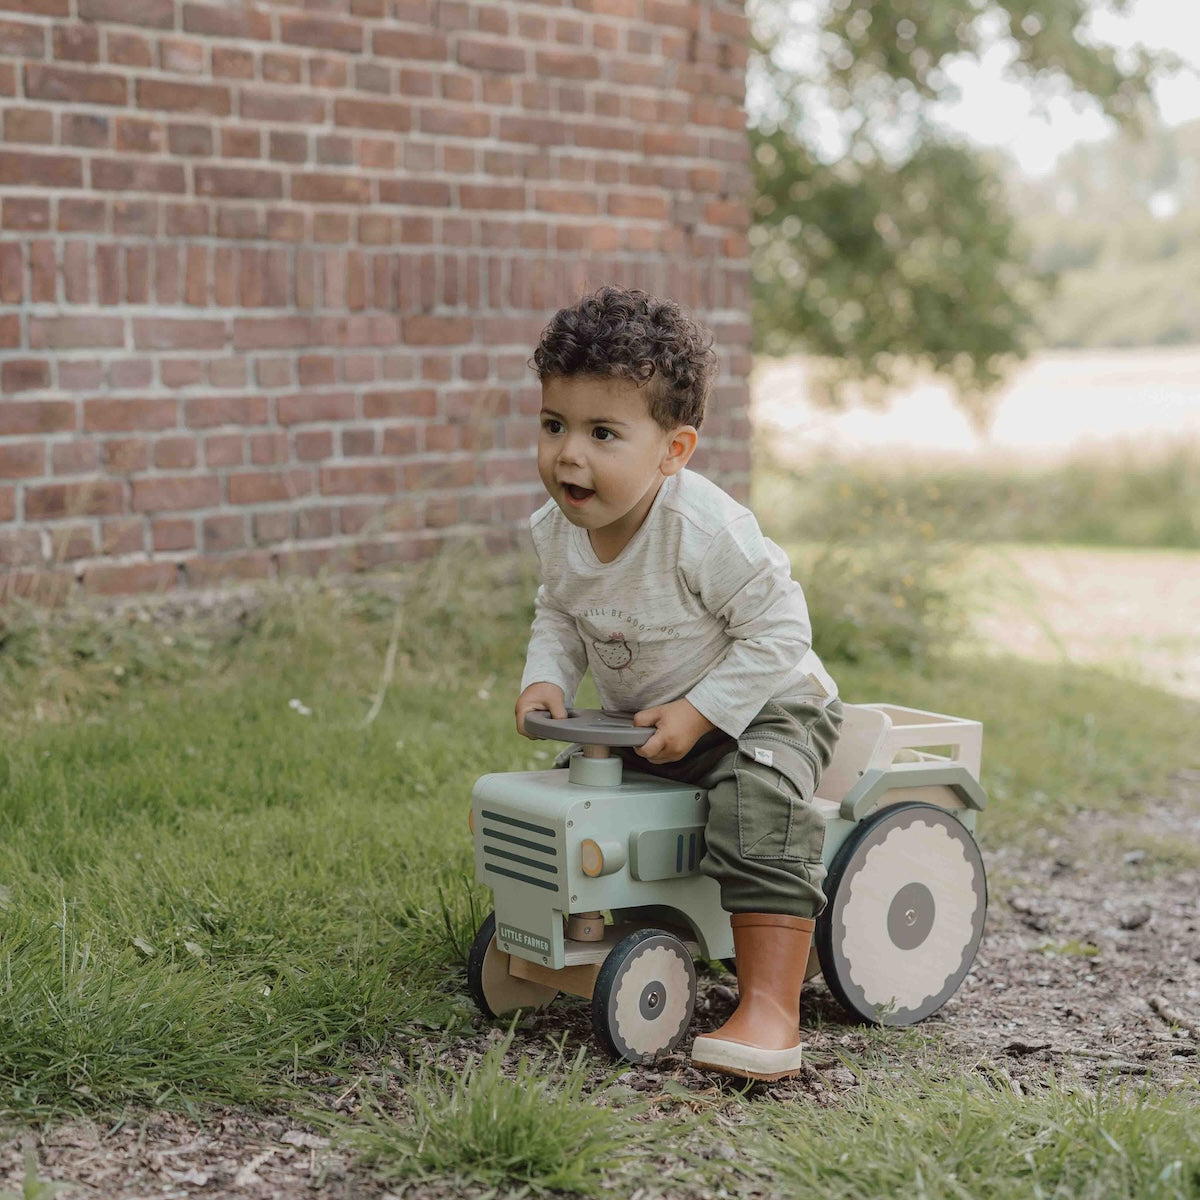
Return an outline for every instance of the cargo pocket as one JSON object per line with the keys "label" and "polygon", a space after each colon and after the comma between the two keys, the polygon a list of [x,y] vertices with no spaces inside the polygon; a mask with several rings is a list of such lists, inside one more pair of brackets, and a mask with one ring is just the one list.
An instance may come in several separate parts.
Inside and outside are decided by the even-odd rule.
{"label": "cargo pocket", "polygon": [[826,821],[807,798],[814,794],[820,771],[819,760],[812,750],[792,739],[758,729],[748,737],[739,740],[739,756],[734,771],[736,781],[739,843],[741,853],[745,858],[813,862],[821,859]]}

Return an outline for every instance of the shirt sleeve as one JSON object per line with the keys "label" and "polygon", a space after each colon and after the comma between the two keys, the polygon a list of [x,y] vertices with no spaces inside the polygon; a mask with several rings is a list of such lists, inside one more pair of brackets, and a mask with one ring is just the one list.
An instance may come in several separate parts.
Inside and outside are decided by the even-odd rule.
{"label": "shirt sleeve", "polygon": [[536,681],[558,685],[563,691],[565,703],[569,708],[574,704],[575,694],[587,668],[586,649],[573,617],[556,606],[544,583],[538,588],[535,598],[535,612],[521,685],[522,691]]}
{"label": "shirt sleeve", "polygon": [[738,737],[770,697],[780,694],[784,683],[797,674],[798,667],[811,647],[811,625],[802,587],[791,578],[787,556],[763,536],[752,514],[747,514],[717,533],[690,583],[707,609],[724,621],[731,644],[723,659],[685,696],[704,716],[732,737]]}

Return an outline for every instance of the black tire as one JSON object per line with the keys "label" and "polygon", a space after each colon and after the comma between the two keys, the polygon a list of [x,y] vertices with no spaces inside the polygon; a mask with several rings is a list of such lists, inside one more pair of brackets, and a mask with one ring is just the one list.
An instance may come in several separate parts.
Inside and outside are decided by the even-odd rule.
{"label": "black tire", "polygon": [[[888,807],[864,820],[847,838],[832,861],[825,887],[829,901],[815,932],[822,973],[832,993],[853,1019],[872,1024],[907,1027],[938,1011],[955,992],[971,967],[983,933],[987,903],[986,871],[972,834],[949,811],[924,803],[903,803]],[[870,878],[872,887],[855,890],[856,881]]]}
{"label": "black tire", "polygon": [[643,929],[626,936],[612,949],[599,970],[591,1002],[592,1025],[599,1042],[613,1058],[633,1063],[647,1063],[675,1048],[685,1035],[693,1014],[697,992],[695,968],[690,952],[679,938],[661,929]]}

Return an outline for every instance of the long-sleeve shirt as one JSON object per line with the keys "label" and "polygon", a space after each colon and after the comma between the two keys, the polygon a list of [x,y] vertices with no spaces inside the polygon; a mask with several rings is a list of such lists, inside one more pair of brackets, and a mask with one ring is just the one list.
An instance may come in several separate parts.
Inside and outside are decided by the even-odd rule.
{"label": "long-sleeve shirt", "polygon": [[686,469],[664,481],[643,524],[612,562],[598,560],[585,530],[570,523],[552,500],[531,516],[530,526],[542,573],[521,689],[539,681],[558,685],[569,707],[589,666],[603,707],[610,711],[634,712],[685,697],[716,726],[736,738],[770,699],[807,694],[827,703],[838,689],[811,646],[811,626],[802,587],[791,578],[788,556],[762,533],[753,514],[704,477]]}

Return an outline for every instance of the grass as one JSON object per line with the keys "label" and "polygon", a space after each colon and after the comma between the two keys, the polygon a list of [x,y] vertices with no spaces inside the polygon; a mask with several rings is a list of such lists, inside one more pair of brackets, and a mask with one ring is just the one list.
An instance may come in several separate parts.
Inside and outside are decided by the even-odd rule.
{"label": "grass", "polygon": [[860,541],[894,531],[903,524],[951,540],[1200,549],[1200,443],[1185,443],[1158,452],[1128,448],[1082,453],[1058,465],[942,465],[934,461],[898,463],[824,460],[801,472],[789,470],[765,457],[755,481],[757,511],[777,513],[777,526],[787,536],[810,536],[814,528],[824,536]]}
{"label": "grass", "polygon": [[814,1112],[782,1105],[764,1112],[766,1128],[747,1149],[747,1157],[762,1164],[789,1195],[819,1194],[828,1200],[907,1195],[936,1200],[1068,1200],[1193,1200],[1200,1195],[1200,1125],[1193,1106],[1180,1096],[1152,1096],[1144,1090],[1115,1086],[1094,1093],[1052,1080],[1032,1095],[1019,1095],[1001,1082],[981,1076],[957,1080],[920,1078],[902,1072],[885,1084],[864,1082],[839,1109]]}
{"label": "grass", "polygon": [[522,1056],[513,1070],[505,1060],[511,1048],[511,1035],[470,1059],[462,1071],[424,1064],[406,1086],[407,1119],[396,1120],[375,1103],[368,1103],[364,1119],[350,1128],[348,1138],[382,1179],[438,1178],[452,1182],[523,1188],[535,1194],[554,1191],[591,1195],[602,1190],[605,1177],[623,1162],[636,1158],[642,1141],[631,1121],[645,1110],[646,1104],[610,1108],[615,1089],[592,1089],[584,1049],[568,1062],[560,1053],[535,1060]]}
{"label": "grass", "polygon": [[[697,1098],[647,1114],[622,1088],[595,1089],[579,1059],[522,1060],[497,1047],[457,1074],[430,1066],[429,1045],[476,1029],[460,969],[487,898],[473,883],[466,815],[471,783],[481,772],[546,766],[547,749],[515,737],[510,721],[533,596],[527,566],[438,563],[418,574],[352,586],[276,585],[232,620],[165,627],[137,604],[121,615],[7,613],[0,649],[0,1116],[21,1122],[144,1104],[201,1110],[211,1103],[306,1106],[320,1076],[355,1074],[361,1061],[395,1061],[407,1102],[369,1105],[346,1133],[382,1177],[470,1180],[479,1187],[626,1194],[642,1183],[665,1187],[761,1185],[784,1159],[799,1173],[848,1155],[853,1128],[878,1181],[828,1195],[882,1195],[921,1146],[935,1164],[954,1113],[990,1114],[1035,1156],[1002,1158],[997,1134],[988,1173],[1008,1172],[1010,1191],[951,1187],[951,1167],[920,1176],[927,1196],[1069,1195],[1085,1142],[1115,1186],[1155,1168],[1159,1195],[1196,1197],[1195,1142],[1171,1098],[1117,1097],[1138,1145],[1109,1144],[1081,1100],[1065,1092],[1022,1104],[1000,1091],[966,1092],[958,1081],[901,1081],[846,1114],[790,1114],[770,1104],[743,1111],[736,1095],[697,1113]],[[1170,767],[1194,765],[1195,706],[1090,670],[930,652],[906,660],[869,656],[832,665],[847,697],[891,700],[979,717],[986,723],[984,782],[993,801],[980,826],[985,842],[1038,838],[1086,808],[1124,805],[1132,792],[1161,786]],[[909,1130],[913,1154],[895,1161],[890,1141]]]}

